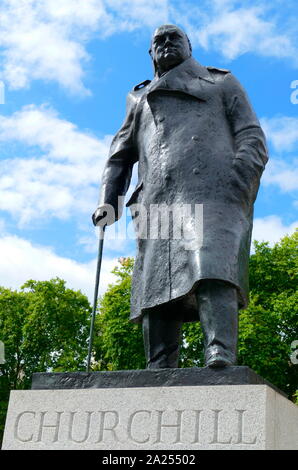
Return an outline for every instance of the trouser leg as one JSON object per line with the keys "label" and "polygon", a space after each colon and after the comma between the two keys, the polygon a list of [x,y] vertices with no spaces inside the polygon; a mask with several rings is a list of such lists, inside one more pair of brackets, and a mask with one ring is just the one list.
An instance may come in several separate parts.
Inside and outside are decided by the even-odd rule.
{"label": "trouser leg", "polygon": [[180,341],[182,321],[174,319],[160,308],[160,309],[157,308],[144,315],[142,324],[143,328],[143,334],[145,354],[147,363],[147,368],[151,369],[162,368],[178,368],[179,357]]}
{"label": "trouser leg", "polygon": [[238,322],[238,302],[237,289],[225,282],[213,280],[205,280],[200,285],[197,292],[197,297],[199,309],[199,315],[204,337],[205,364],[216,367],[217,366],[231,365],[236,364],[237,358]]}

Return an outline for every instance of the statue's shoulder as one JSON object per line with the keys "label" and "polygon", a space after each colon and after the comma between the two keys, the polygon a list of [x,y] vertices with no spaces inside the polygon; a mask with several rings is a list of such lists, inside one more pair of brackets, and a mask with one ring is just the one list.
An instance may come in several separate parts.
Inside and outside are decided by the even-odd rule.
{"label": "statue's shoulder", "polygon": [[224,74],[231,73],[231,71],[227,69],[219,68],[212,66],[207,66],[206,68],[210,71],[214,73]]}
{"label": "statue's shoulder", "polygon": [[227,69],[219,68],[212,66],[208,66],[206,67],[214,79],[218,80],[222,80],[224,79],[226,75],[231,73],[231,71]]}
{"label": "statue's shoulder", "polygon": [[132,107],[137,104],[140,99],[143,95],[147,87],[151,82],[151,80],[146,80],[134,86],[127,96],[127,105],[128,107]]}

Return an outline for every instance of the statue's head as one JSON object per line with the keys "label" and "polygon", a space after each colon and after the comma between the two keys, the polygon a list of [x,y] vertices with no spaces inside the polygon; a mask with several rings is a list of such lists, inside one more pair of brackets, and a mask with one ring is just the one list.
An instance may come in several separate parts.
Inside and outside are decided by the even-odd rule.
{"label": "statue's head", "polygon": [[182,62],[191,56],[192,48],[189,40],[186,34],[181,29],[174,25],[163,25],[156,29],[152,37],[151,46],[149,52],[153,61],[155,72],[160,74],[169,70]]}

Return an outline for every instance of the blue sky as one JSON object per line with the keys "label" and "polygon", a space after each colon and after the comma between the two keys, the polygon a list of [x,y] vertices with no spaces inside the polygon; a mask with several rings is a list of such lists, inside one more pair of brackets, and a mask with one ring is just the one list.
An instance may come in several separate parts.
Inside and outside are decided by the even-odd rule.
{"label": "blue sky", "polygon": [[[270,162],[265,171],[255,208],[254,238],[272,243],[287,233],[291,234],[298,225],[298,33],[296,1],[273,1],[193,0],[43,0],[0,0],[0,77],[5,89],[5,103],[0,105],[0,148],[1,152],[0,189],[0,285],[18,289],[28,278],[43,280],[58,276],[66,280],[69,287],[81,290],[91,298],[94,283],[97,242],[97,234],[91,223],[91,215],[96,206],[101,174],[112,137],[124,119],[126,94],[136,84],[152,77],[152,67],[148,51],[152,32],[158,25],[169,22],[181,26],[191,38],[194,56],[201,64],[230,69],[245,87],[266,133],[270,152]],[[105,245],[101,293],[113,279],[110,272],[120,256],[134,255],[134,240],[113,239],[111,230]],[[117,229],[120,236],[123,231],[124,218]]]}

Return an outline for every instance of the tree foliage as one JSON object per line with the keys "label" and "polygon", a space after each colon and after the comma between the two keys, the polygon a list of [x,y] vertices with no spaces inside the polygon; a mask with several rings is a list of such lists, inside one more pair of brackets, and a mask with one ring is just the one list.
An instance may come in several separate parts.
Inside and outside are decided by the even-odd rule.
{"label": "tree foliage", "polygon": [[[284,391],[293,399],[298,383],[298,367],[290,361],[291,343],[298,338],[298,299],[297,286],[298,264],[298,231],[294,235],[285,237],[271,248],[268,243],[254,243],[254,253],[250,258],[250,306],[239,313],[239,365],[246,365]],[[120,260],[120,265],[113,270],[118,278],[115,284],[109,286],[100,303],[100,308],[96,323],[95,356],[96,363],[95,367],[99,370],[113,370],[143,368],[145,364],[141,330],[139,326],[129,322],[131,275],[134,261],[129,258]],[[203,336],[199,323],[184,324],[180,364],[183,367],[203,366]]]}
{"label": "tree foliage", "polygon": [[[1,439],[1,425],[3,429],[3,418],[6,409],[9,390],[14,389],[25,389],[30,387],[33,372],[52,371],[71,371],[83,369],[85,365],[87,352],[87,342],[89,331],[90,307],[88,300],[80,291],[74,291],[65,287],[65,281],[57,278],[49,281],[29,281],[24,284],[19,292],[0,287],[0,339],[5,345],[5,363],[0,366],[0,441]],[[1,421],[1,409],[2,411],[2,424]]]}
{"label": "tree foliage", "polygon": [[292,341],[298,340],[298,230],[293,235],[285,237],[271,249],[268,244],[255,242],[255,252],[250,259],[250,283],[251,301],[248,309],[241,312],[240,317],[241,336],[239,342],[239,350],[241,363],[250,365],[254,370],[286,392],[291,398],[298,387],[298,365],[290,362],[291,348]]}

